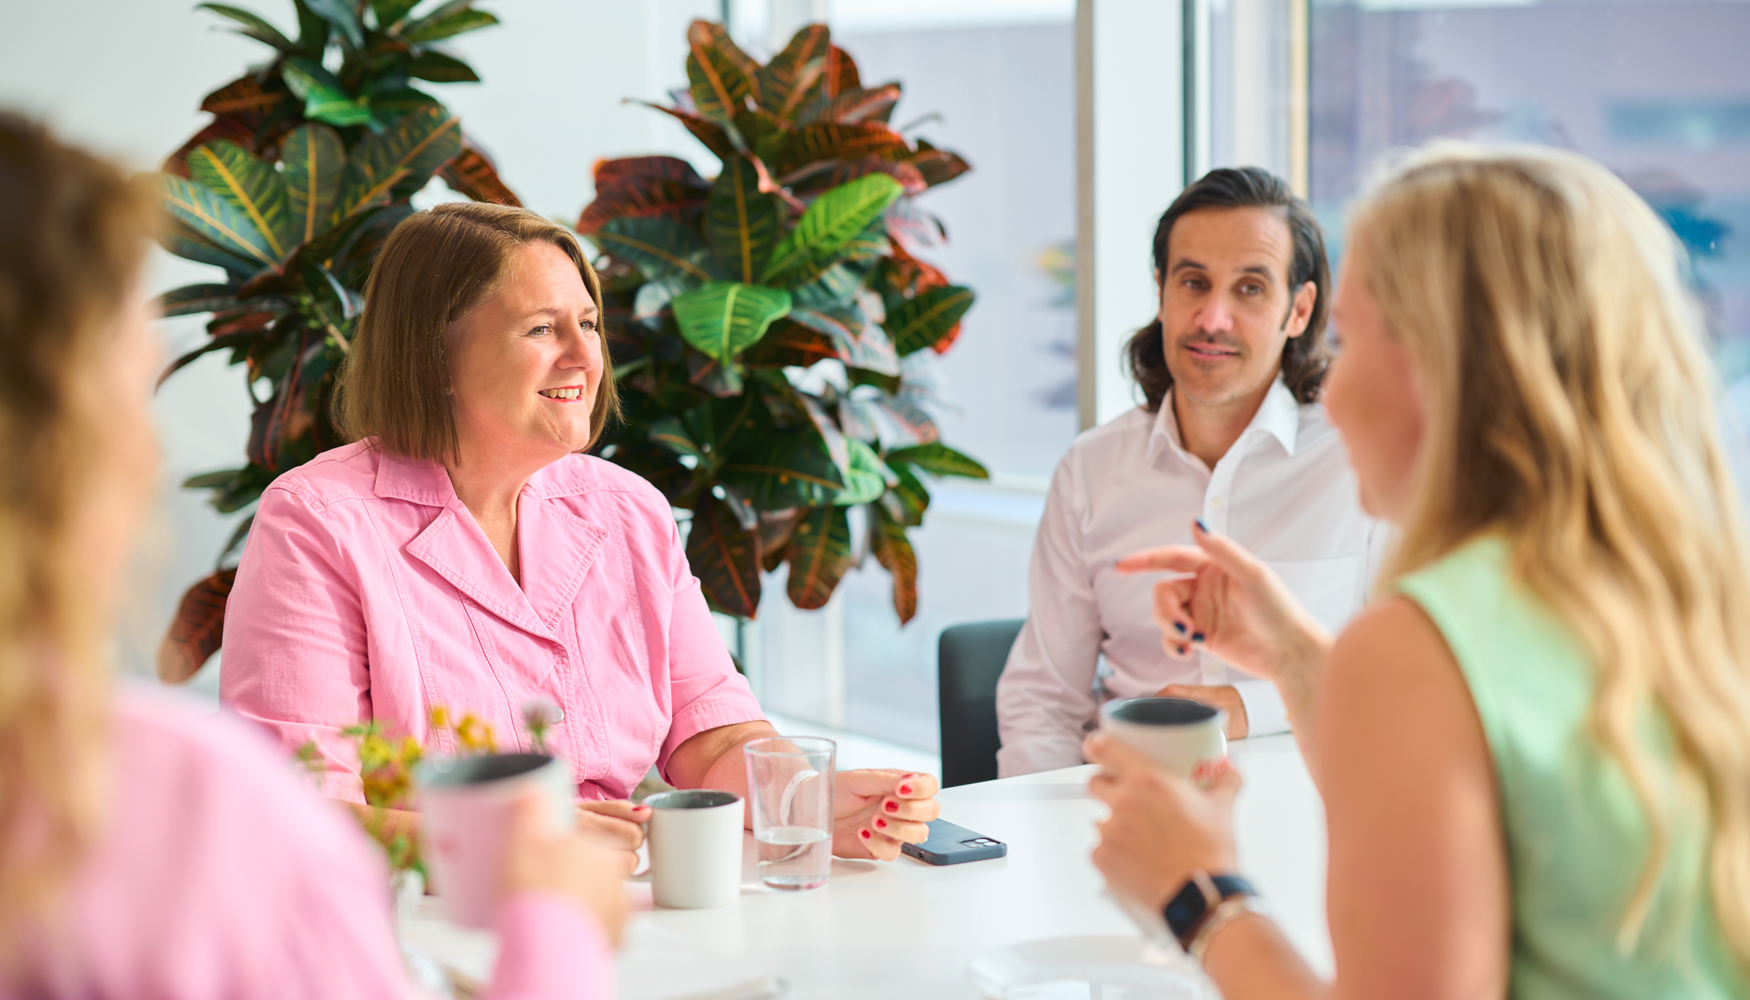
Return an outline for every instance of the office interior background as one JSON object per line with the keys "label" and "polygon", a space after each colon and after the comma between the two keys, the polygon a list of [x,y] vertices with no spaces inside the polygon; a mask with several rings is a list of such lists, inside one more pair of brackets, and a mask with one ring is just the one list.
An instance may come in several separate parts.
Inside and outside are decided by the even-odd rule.
{"label": "office interior background", "polygon": [[[870,81],[900,80],[906,89],[893,121],[968,158],[974,172],[923,198],[948,231],[928,257],[979,295],[956,346],[933,365],[944,437],[991,468],[990,482],[938,481],[925,527],[913,534],[920,566],[919,614],[902,629],[891,606],[888,576],[869,558],[822,611],[799,612],[771,585],[755,622],[721,622],[764,705],[785,718],[930,752],[936,747],[935,642],[946,625],[1025,614],[1030,545],[1053,467],[1079,431],[1120,414],[1138,399],[1120,367],[1120,346],[1155,310],[1148,249],[1156,218],[1186,181],[1214,166],[1260,164],[1290,179],[1316,210],[1340,259],[1344,210],[1382,154],[1439,137],[1574,148],[1616,170],[1661,213],[1692,255],[1694,284],[1707,310],[1738,457],[1745,455],[1737,418],[1750,404],[1750,0],[622,0],[503,0],[486,4],[503,23],[455,41],[484,82],[435,87],[528,207],[570,223],[593,196],[590,167],[597,158],[666,152],[714,173],[716,160],[672,120],[625,99],[658,100],[685,83],[686,25],[694,18],[725,20],[744,49],[769,56],[802,24],[824,20]],[[69,137],[150,170],[206,121],[198,102],[264,53],[185,0],[62,0],[11,7],[0,43],[0,105],[43,115]],[[238,515],[220,515],[179,484],[190,475],[235,465],[247,437],[249,405],[240,371],[213,353],[162,387],[157,409],[167,465],[152,543],[138,558],[131,615],[117,655],[128,672],[150,676],[156,646],[185,587],[209,573]],[[209,278],[203,266],[158,253],[151,276],[155,291]],[[200,316],[163,323],[171,355],[206,338]],[[294,22],[287,0],[244,0],[243,5],[284,26]],[[195,678],[193,689],[214,695],[222,653]],[[455,198],[436,181],[417,204]]]}

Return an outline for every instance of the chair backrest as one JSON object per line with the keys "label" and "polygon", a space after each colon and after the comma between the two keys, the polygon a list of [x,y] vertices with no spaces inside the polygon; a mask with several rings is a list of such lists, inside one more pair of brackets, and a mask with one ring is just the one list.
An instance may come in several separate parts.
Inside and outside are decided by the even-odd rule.
{"label": "chair backrest", "polygon": [[962,624],[945,629],[940,635],[938,650],[939,716],[944,788],[997,778],[996,754],[1000,746],[996,708],[996,685],[1025,619],[1010,619]]}

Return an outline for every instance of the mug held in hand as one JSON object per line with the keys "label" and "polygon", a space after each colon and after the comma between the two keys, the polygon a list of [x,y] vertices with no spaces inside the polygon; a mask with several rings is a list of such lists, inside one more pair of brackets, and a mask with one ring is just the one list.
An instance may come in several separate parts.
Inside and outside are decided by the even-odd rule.
{"label": "mug held in hand", "polygon": [[1186,699],[1163,697],[1142,697],[1109,701],[1100,708],[1101,728],[1150,759],[1167,771],[1188,779],[1197,761],[1226,757],[1225,712],[1203,703]]}
{"label": "mug held in hand", "polygon": [[415,772],[423,816],[425,851],[449,919],[460,926],[493,928],[502,892],[503,868],[515,803],[533,789],[549,800],[548,820],[555,836],[566,833],[574,821],[574,778],[569,764],[561,758],[531,753],[508,753],[458,759],[433,759],[420,764]]}

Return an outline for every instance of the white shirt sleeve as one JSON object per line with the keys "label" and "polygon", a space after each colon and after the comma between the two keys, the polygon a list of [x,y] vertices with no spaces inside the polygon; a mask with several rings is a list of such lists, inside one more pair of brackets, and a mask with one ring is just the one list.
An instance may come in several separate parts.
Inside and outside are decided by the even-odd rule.
{"label": "white shirt sleeve", "polygon": [[1261,737],[1290,731],[1291,727],[1282,697],[1272,682],[1254,678],[1234,679],[1233,686],[1238,693],[1246,713],[1248,726],[1247,737]]}
{"label": "white shirt sleeve", "polygon": [[1085,731],[1097,714],[1098,704],[1092,688],[1103,632],[1089,569],[1083,557],[1081,542],[1086,499],[1074,449],[1058,464],[1034,544],[1029,577],[1029,616],[1013,647],[997,689],[997,712],[1002,746],[998,754],[998,776],[1005,777],[1083,764],[1080,747]]}

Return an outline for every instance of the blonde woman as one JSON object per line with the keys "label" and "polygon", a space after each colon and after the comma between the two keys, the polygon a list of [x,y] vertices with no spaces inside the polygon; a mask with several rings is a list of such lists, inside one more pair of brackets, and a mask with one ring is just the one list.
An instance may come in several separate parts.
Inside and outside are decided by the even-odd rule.
{"label": "blonde woman", "polygon": [[1750,604],[1743,529],[1714,426],[1710,369],[1672,235],[1622,181],[1570,153],[1446,147],[1422,154],[1375,187],[1355,213],[1334,315],[1343,347],[1325,394],[1331,418],[1346,439],[1365,507],[1403,530],[1378,602],[1332,642],[1261,563],[1223,537],[1196,530],[1197,545],[1132,556],[1126,567],[1190,573],[1157,585],[1156,615],[1170,635],[1201,631],[1212,653],[1277,683],[1328,810],[1328,906],[1337,980],[1315,977],[1237,880],[1230,811],[1240,778],[1223,763],[1207,764],[1194,785],[1160,773],[1111,740],[1091,739],[1095,793],[1113,806],[1094,859],[1117,891],[1159,908],[1229,998],[1735,998],[1750,996]]}
{"label": "blonde woman", "polygon": [[[159,358],[140,274],[155,220],[151,195],[104,162],[59,143],[39,126],[0,112],[0,998],[263,997],[413,997],[391,932],[384,862],[351,821],[304,786],[279,748],[255,733],[145,691],[111,691],[101,652],[129,540],[155,484],[157,451],[149,402]],[[534,801],[524,803],[504,874],[508,897],[499,924],[504,943],[490,996],[607,998],[610,941],[626,909],[612,852],[578,836],[550,837]]]}

